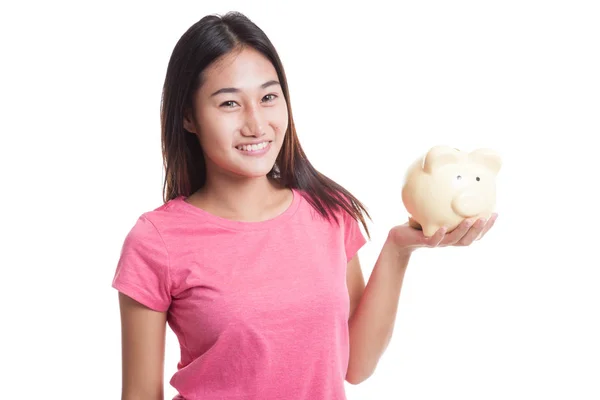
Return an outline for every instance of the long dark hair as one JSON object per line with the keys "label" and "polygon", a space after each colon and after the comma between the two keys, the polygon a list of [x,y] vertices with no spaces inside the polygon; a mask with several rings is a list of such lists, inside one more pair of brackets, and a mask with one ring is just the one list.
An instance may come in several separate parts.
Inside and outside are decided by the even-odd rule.
{"label": "long dark hair", "polygon": [[175,46],[170,59],[163,88],[161,107],[161,134],[163,161],[166,175],[163,190],[163,200],[166,202],[180,195],[189,196],[204,185],[206,176],[204,156],[197,137],[183,128],[184,111],[191,106],[193,95],[202,83],[202,71],[216,60],[232,51],[250,47],[260,52],[272,62],[277,73],[287,105],[289,120],[281,150],[268,176],[278,180],[284,187],[299,189],[306,193],[308,202],[323,216],[338,221],[334,212],[341,208],[362,224],[368,236],[370,236],[364,216],[371,218],[363,204],[344,188],[315,169],[307,158],[298,139],[293,119],[287,80],[282,63],[273,45],[264,32],[244,15],[238,12],[229,12],[223,16],[215,15],[206,16],[194,24],[184,33]]}

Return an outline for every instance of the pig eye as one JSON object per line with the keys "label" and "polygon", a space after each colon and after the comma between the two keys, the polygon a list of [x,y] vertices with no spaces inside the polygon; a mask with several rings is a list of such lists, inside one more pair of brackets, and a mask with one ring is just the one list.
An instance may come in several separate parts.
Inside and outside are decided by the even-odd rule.
{"label": "pig eye", "polygon": [[480,177],[476,177],[476,181],[480,181]]}
{"label": "pig eye", "polygon": [[461,180],[462,178],[461,174],[460,176],[459,174],[456,178],[457,180]]}

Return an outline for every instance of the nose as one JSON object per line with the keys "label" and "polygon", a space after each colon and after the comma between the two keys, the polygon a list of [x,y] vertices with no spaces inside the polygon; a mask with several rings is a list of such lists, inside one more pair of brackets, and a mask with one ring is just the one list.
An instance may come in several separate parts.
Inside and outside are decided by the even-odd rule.
{"label": "nose", "polygon": [[489,187],[484,190],[474,190],[476,189],[467,190],[457,193],[454,197],[451,204],[453,210],[460,216],[468,218],[476,215],[493,205],[495,201],[495,191]]}
{"label": "nose", "polygon": [[457,215],[468,218],[478,214],[484,210],[494,205],[496,196],[496,190],[492,187],[487,187],[485,188],[470,188],[457,193],[452,200],[452,208]]}
{"label": "nose", "polygon": [[454,197],[452,201],[452,207],[455,213],[463,217],[470,217],[477,214],[478,210],[481,206],[481,200],[474,193],[470,193],[462,193]]}
{"label": "nose", "polygon": [[263,116],[260,110],[257,109],[257,107],[249,107],[246,113],[245,117],[244,124],[241,131],[242,135],[247,136],[252,136],[259,137],[265,135],[265,124]]}

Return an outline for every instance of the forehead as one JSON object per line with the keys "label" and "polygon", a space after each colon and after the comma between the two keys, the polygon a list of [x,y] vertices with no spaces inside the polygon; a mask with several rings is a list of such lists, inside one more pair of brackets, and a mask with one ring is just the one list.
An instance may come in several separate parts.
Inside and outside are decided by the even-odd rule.
{"label": "forehead", "polygon": [[205,69],[203,78],[205,90],[218,89],[225,86],[229,86],[244,89],[255,89],[259,87],[268,80],[277,79],[277,73],[270,60],[259,52],[251,48],[246,48],[234,51],[222,57]]}

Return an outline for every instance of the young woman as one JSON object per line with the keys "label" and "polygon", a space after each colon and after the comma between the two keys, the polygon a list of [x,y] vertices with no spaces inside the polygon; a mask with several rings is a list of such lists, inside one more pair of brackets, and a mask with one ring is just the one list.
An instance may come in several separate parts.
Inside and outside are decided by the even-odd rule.
{"label": "young woman", "polygon": [[366,286],[357,253],[366,240],[360,229],[361,223],[368,237],[366,208],[349,192],[313,168],[302,149],[295,131],[286,77],[282,64],[270,40],[257,26],[238,12],[222,16],[207,16],[189,28],[176,45],[168,65],[162,101],[162,145],[166,175],[164,204],[141,215],[125,239],[112,286],[119,291],[122,331],[122,399],[163,399],[164,340],[167,322],[179,340],[181,359],[170,382],[179,393],[175,399],[345,400],[344,381],[357,384],[370,377],[391,338],[403,277],[414,249],[444,245],[467,245],[484,235],[494,223],[495,216],[486,221],[468,221],[450,233],[440,232],[428,239],[407,224],[392,228]]}

